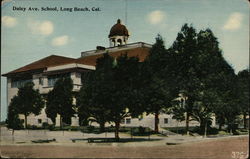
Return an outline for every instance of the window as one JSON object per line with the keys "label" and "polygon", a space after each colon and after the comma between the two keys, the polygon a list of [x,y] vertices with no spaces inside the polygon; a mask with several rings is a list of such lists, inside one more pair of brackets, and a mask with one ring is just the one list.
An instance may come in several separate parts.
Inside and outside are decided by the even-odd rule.
{"label": "window", "polygon": [[42,123],[42,119],[38,119],[38,123],[41,124]]}
{"label": "window", "polygon": [[126,119],[126,124],[130,124],[131,123],[131,119],[129,118]]}
{"label": "window", "polygon": [[125,120],[123,118],[121,121],[121,124],[124,124],[125,122]]}
{"label": "window", "polygon": [[12,79],[11,83],[11,87],[14,88],[18,88],[23,87],[26,83],[31,82],[32,82],[32,79],[23,79],[25,80]]}
{"label": "window", "polygon": [[117,40],[118,44],[118,45],[122,45],[122,40],[120,39]]}
{"label": "window", "polygon": [[41,76],[39,79],[39,85],[43,85],[43,78]]}
{"label": "window", "polygon": [[54,86],[56,82],[59,78],[48,78],[48,85],[49,87],[53,87]]}
{"label": "window", "polygon": [[168,124],[168,118],[164,118],[164,124]]}
{"label": "window", "polygon": [[62,74],[50,76],[48,78],[48,87],[53,87],[58,79],[61,78],[70,78],[70,73],[66,73],[68,74]]}

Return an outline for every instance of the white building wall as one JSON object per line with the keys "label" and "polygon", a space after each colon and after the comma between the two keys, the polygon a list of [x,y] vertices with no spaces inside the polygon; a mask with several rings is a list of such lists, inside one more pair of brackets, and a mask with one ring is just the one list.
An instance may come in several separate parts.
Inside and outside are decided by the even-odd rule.
{"label": "white building wall", "polygon": [[11,78],[7,78],[7,105],[9,106],[10,103],[12,98],[16,95],[17,95],[18,89],[19,88],[11,88]]}
{"label": "white building wall", "polygon": [[[141,126],[144,127],[148,127],[152,129],[154,129],[155,125],[155,117],[153,114],[145,115],[147,113],[144,113],[143,118],[136,118],[126,117],[124,121],[125,121],[125,122],[120,124],[121,128],[122,126],[133,127],[137,127]],[[159,116],[159,127],[163,128],[166,127],[184,127],[186,126],[186,122],[184,121],[180,122],[172,118],[173,116],[173,115],[161,113]],[[200,126],[199,122],[195,121],[190,121],[189,124],[189,126]],[[99,124],[95,122],[92,122],[91,125],[94,126],[99,126]],[[109,126],[113,125],[114,126],[116,124],[112,123],[106,123],[105,126]],[[127,118],[131,119],[131,123],[126,123],[126,120]],[[215,118],[213,118],[212,126],[215,126]],[[166,123],[165,124],[164,119],[168,119],[168,122]]]}
{"label": "white building wall", "polygon": [[[33,77],[32,81],[34,84],[34,89],[38,89],[41,94],[47,94],[51,89],[52,91],[53,87],[48,87],[48,81],[47,76],[42,76],[42,74],[34,74]],[[31,125],[42,126],[43,121],[44,122],[47,122],[48,124],[52,124],[52,122],[50,118],[48,118],[45,112],[45,107],[44,107],[39,115],[35,116],[34,114],[30,114],[27,118],[27,124]],[[12,99],[16,94],[17,96],[18,88],[11,88],[11,78],[7,78],[7,101],[8,107]],[[81,75],[80,73],[72,72],[70,76],[73,81],[73,91],[79,91],[81,87]],[[39,78],[43,80],[43,85],[39,84]],[[25,119],[24,116],[25,115],[19,115],[20,119]],[[39,120],[41,120],[40,124],[39,121]],[[74,122],[77,123],[77,121]],[[75,103],[75,98],[74,101]]]}
{"label": "white building wall", "polygon": [[[154,129],[154,117],[156,117],[152,114],[146,115],[146,113],[144,113],[141,118],[136,118],[126,117],[124,123],[121,123],[121,126],[125,126],[138,127],[138,126],[147,127]],[[41,74],[35,74],[37,75],[33,75],[33,78],[34,88],[39,90],[39,92],[43,94],[47,94],[49,91],[53,89],[53,87],[48,87],[48,80],[46,76],[42,76]],[[185,121],[179,122],[174,119],[172,119],[172,115],[166,114],[161,113],[159,116],[159,127],[184,127],[185,125]],[[26,122],[30,125],[34,125],[41,126],[43,122],[47,122],[52,125],[52,121],[48,118],[47,117],[45,112],[45,108],[43,108],[40,115],[36,116],[32,114],[27,118],[28,122]],[[79,91],[81,87],[82,83],[81,82],[81,74],[76,72],[71,72],[70,76],[73,81],[73,91]],[[11,88],[11,79],[7,77],[7,101],[8,105],[13,97],[17,94],[18,90],[18,88]],[[196,121],[190,121],[189,125],[192,126],[199,126],[199,123]],[[43,78],[43,85],[39,85],[39,78]],[[99,126],[99,124],[94,122],[90,124],[94,126]],[[212,126],[215,126],[215,119],[213,116],[213,119]],[[130,123],[126,123],[127,118],[128,118],[132,121]],[[109,126],[113,125],[114,127],[114,123],[113,123],[108,124],[108,123],[104,126]],[[168,123],[165,123],[164,120],[166,118],[168,119]],[[24,116],[20,115],[21,119],[24,119]],[[78,123],[75,118],[74,119],[74,123]],[[40,118],[42,121],[40,124],[38,121]],[[75,98],[74,100],[74,105],[75,103]],[[76,125],[78,124],[73,124]]]}

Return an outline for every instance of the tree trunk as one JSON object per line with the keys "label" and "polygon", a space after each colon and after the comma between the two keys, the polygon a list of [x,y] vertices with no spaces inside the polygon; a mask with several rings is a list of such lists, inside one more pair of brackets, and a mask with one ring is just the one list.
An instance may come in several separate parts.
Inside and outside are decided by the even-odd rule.
{"label": "tree trunk", "polygon": [[232,135],[233,134],[232,123],[233,122],[228,122],[228,132]]}
{"label": "tree trunk", "polygon": [[104,132],[105,130],[105,122],[101,121],[100,121],[99,125],[100,123],[100,132]]}
{"label": "tree trunk", "polygon": [[27,129],[27,116],[28,115],[24,114],[25,118],[25,129]]}
{"label": "tree trunk", "polygon": [[204,138],[206,138],[207,134],[207,121],[205,121],[205,125],[204,134]]}
{"label": "tree trunk", "polygon": [[187,111],[186,116],[186,135],[189,135],[189,113]]}
{"label": "tree trunk", "polygon": [[62,129],[62,118],[60,114],[60,129]]}
{"label": "tree trunk", "polygon": [[244,124],[243,122],[244,128],[245,130],[247,128],[247,124],[246,113],[244,113],[243,116],[243,120]]}
{"label": "tree trunk", "polygon": [[159,111],[156,111],[155,114],[155,130],[154,130],[157,134],[159,131]]}
{"label": "tree trunk", "polygon": [[200,121],[200,129],[201,133],[205,133],[201,131],[205,130],[204,129],[205,127],[205,122],[202,118]]}
{"label": "tree trunk", "polygon": [[233,134],[232,123],[231,125],[230,123],[230,126],[229,131],[232,136]]}
{"label": "tree trunk", "polygon": [[121,122],[117,121],[115,123],[115,137],[118,142],[119,140],[119,131],[120,123]]}
{"label": "tree trunk", "polygon": [[222,129],[222,123],[219,123],[219,131],[223,130]]}

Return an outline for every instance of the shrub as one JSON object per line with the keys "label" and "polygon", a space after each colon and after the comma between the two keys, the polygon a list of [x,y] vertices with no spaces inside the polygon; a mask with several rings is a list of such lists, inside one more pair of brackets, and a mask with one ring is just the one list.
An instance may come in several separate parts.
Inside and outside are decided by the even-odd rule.
{"label": "shrub", "polygon": [[48,124],[48,129],[51,131],[55,129],[55,125],[54,124],[50,124],[49,126]]}
{"label": "shrub", "polygon": [[29,125],[28,123],[27,128],[28,129],[34,130],[41,129],[43,128],[41,127],[39,127],[35,125]]}
{"label": "shrub", "polygon": [[240,131],[239,130],[235,130],[233,133],[233,135],[240,135]]}
{"label": "shrub", "polygon": [[79,127],[77,126],[71,126],[70,130],[73,131],[78,131],[79,129]]}
{"label": "shrub", "polygon": [[228,135],[229,133],[225,131],[219,131],[218,134],[221,135]]}
{"label": "shrub", "polygon": [[44,129],[48,129],[49,125],[47,122],[43,122],[42,125],[42,126]]}
{"label": "shrub", "polygon": [[145,132],[145,128],[141,126],[138,128],[140,134],[144,134]]}
{"label": "shrub", "polygon": [[11,129],[19,130],[24,128],[23,123],[22,119],[21,121],[18,117],[10,120],[13,120],[11,121],[7,119],[6,120],[7,128],[13,128]]}
{"label": "shrub", "polygon": [[32,125],[28,124],[27,125],[26,129],[31,129],[32,127]]}
{"label": "shrub", "polygon": [[87,126],[87,127],[88,132],[94,132],[92,131],[96,128],[93,126]]}
{"label": "shrub", "polygon": [[219,132],[217,128],[212,128],[214,127],[208,129],[208,134],[214,135],[219,133],[217,132]]}

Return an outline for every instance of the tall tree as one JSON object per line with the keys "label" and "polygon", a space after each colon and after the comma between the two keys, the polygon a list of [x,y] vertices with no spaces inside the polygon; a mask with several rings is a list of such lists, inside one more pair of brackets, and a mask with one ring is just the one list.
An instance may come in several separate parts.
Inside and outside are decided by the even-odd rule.
{"label": "tall tree", "polygon": [[[231,112],[231,118],[227,116],[227,120],[230,120],[235,117],[235,109],[232,105],[236,106],[234,94],[235,90],[231,85],[235,78],[234,71],[230,65],[226,61],[222,56],[222,52],[219,48],[219,43],[214,35],[210,29],[202,30],[197,34],[194,28],[185,24],[180,31],[177,36],[176,40],[172,46],[169,50],[173,52],[177,53],[178,61],[179,65],[179,72],[177,76],[177,80],[179,84],[179,89],[182,90],[182,94],[186,99],[184,109],[182,109],[186,114],[186,129],[188,134],[189,121],[189,117],[191,117],[199,122],[203,131],[211,118],[213,112],[221,119],[225,119],[227,114],[228,116]],[[226,94],[232,98],[228,101],[228,97],[222,97]],[[226,113],[226,110],[230,108],[231,109],[230,113]],[[225,110],[224,112],[221,110]]]}
{"label": "tall tree", "polygon": [[18,100],[17,102],[18,98],[19,97],[15,96],[11,99],[11,102],[8,108],[7,124],[8,129],[9,128],[12,128],[12,134],[14,134],[14,130],[19,129],[21,129],[23,126],[23,124],[19,118],[18,112],[17,107],[18,109]]}
{"label": "tall tree", "polygon": [[181,93],[185,98],[183,108],[185,114],[186,126],[186,131],[188,135],[189,133],[189,123],[191,114],[192,114],[194,103],[196,99],[199,88],[201,87],[199,79],[195,70],[195,67],[196,59],[194,58],[197,53],[197,35],[196,30],[192,26],[188,26],[188,24],[184,24],[181,29],[181,30],[178,34],[176,39],[173,44],[169,49],[170,52],[176,53],[176,61],[177,71],[176,80],[178,84],[178,88]]}
{"label": "tall tree", "polygon": [[143,109],[138,109],[139,104],[136,102],[140,96],[139,90],[140,86],[137,76],[138,76],[139,65],[138,58],[133,57],[129,58],[126,54],[121,56],[116,59],[112,57],[107,53],[97,60],[96,70],[92,73],[90,78],[87,80],[80,93],[78,99],[79,112],[84,115],[90,116],[94,118],[101,124],[101,122],[115,122],[115,136],[118,141],[119,139],[119,129],[121,120],[128,116],[132,115],[135,116],[142,113]]}
{"label": "tall tree", "polygon": [[69,124],[70,124],[71,120],[71,117],[74,116],[75,113],[75,109],[73,103],[73,91],[72,93],[73,86],[73,82],[71,78],[67,77],[60,77],[56,82],[53,89],[48,93],[46,106],[46,110],[45,110],[48,117],[49,117],[53,120],[51,121],[55,121],[56,115],[59,114],[61,119],[60,120],[60,127],[62,127],[62,122]]}
{"label": "tall tree", "polygon": [[246,118],[248,114],[249,116],[249,84],[250,74],[249,69],[245,69],[241,71],[240,71],[237,76],[238,78],[239,95],[240,101],[239,99],[240,103],[241,112],[243,115],[243,123],[245,130],[247,127],[247,122]]}
{"label": "tall tree", "polygon": [[49,91],[46,98],[46,106],[45,110],[47,117],[49,117],[52,121],[54,124],[56,121],[56,119],[58,111],[57,105],[55,104],[54,103],[55,94],[54,91]]}
{"label": "tall tree", "polygon": [[205,30],[201,30],[197,35],[197,52],[194,57],[195,61],[196,61],[194,65],[195,71],[199,81],[200,86],[197,92],[196,96],[197,96],[196,100],[194,104],[193,112],[191,116],[199,122],[200,122],[200,127],[203,132],[206,133],[207,126],[211,125],[211,118],[213,114],[213,111],[218,104],[218,97],[220,96],[218,90],[219,85],[214,85],[214,83],[218,82],[218,74],[224,74],[224,70],[220,67],[218,67],[220,64],[225,62],[220,49],[219,48],[219,43],[213,33],[209,28]]}
{"label": "tall tree", "polygon": [[128,57],[127,54],[123,54],[116,59],[116,61],[115,65],[113,69],[114,76],[113,77],[113,82],[114,90],[112,94],[112,98],[111,100],[112,104],[108,105],[109,107],[112,118],[111,119],[115,124],[116,129],[115,134],[116,138],[119,138],[119,129],[121,120],[129,116],[137,117],[139,115],[143,113],[142,105],[140,103],[142,97],[141,94],[140,95],[143,86],[140,82],[141,77],[139,72],[140,68],[139,59],[136,57]]}
{"label": "tall tree", "polygon": [[176,61],[174,55],[169,52],[169,51],[165,49],[164,42],[161,36],[157,35],[155,44],[152,47],[144,63],[144,79],[143,81],[145,86],[143,91],[144,97],[144,105],[145,103],[147,113],[153,113],[155,116],[155,122],[154,131],[157,132],[159,131],[159,115],[163,108],[169,107],[172,100],[176,95],[176,84],[175,79],[176,71],[175,73],[176,67]]}
{"label": "tall tree", "polygon": [[[102,85],[100,85],[99,81],[95,79],[97,78],[99,79],[98,75],[101,75],[96,72],[91,72],[87,73],[89,74],[87,78],[83,81],[83,85],[77,97],[77,101],[78,113],[82,120],[89,121],[90,118],[100,124],[100,131],[103,132],[105,128],[105,123],[108,122],[109,110],[107,110],[103,103],[105,99],[101,100],[96,100],[101,98],[102,94],[99,94],[103,92],[98,92]],[[106,76],[103,74],[102,74],[102,75]]]}
{"label": "tall tree", "polygon": [[39,90],[34,90],[33,88],[34,84],[31,82],[24,84],[24,87],[19,88],[18,91],[16,98],[15,96],[11,103],[11,109],[12,107],[14,108],[10,110],[14,110],[17,114],[23,114],[25,117],[25,128],[27,128],[27,117],[32,113],[36,115],[39,115],[41,111],[41,110],[44,106],[44,101],[41,96],[39,92]]}

